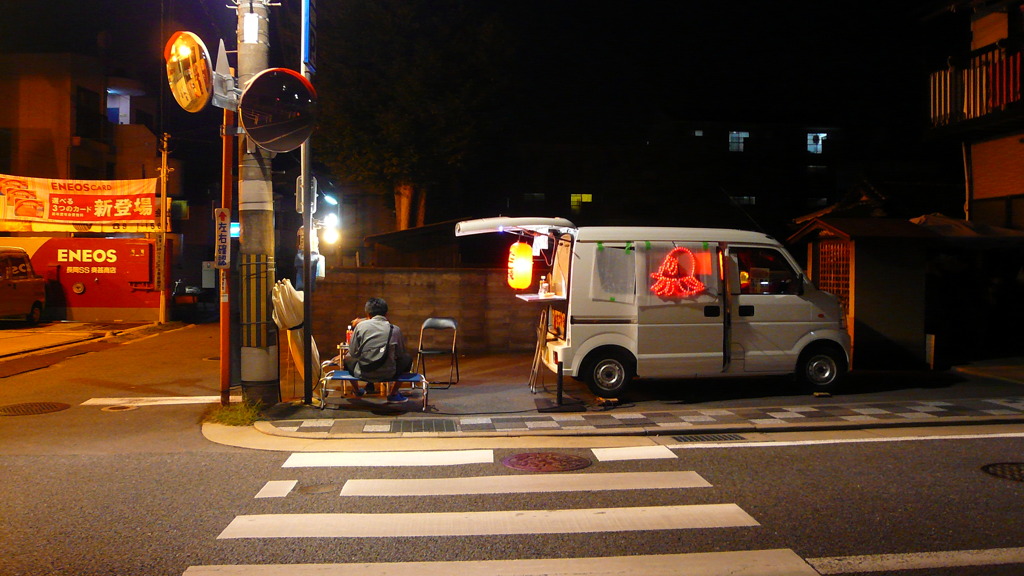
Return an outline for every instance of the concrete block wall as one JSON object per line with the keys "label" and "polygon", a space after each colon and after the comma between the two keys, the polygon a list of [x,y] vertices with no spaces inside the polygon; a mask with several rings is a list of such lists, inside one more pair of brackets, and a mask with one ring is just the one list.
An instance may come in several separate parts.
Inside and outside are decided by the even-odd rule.
{"label": "concrete block wall", "polygon": [[318,280],[313,298],[313,335],[322,359],[332,358],[350,320],[363,314],[363,307],[368,298],[379,295],[389,304],[389,319],[404,331],[409,349],[416,348],[422,323],[427,317],[450,316],[456,318],[459,328],[457,345],[461,353],[525,352],[535,350],[537,324],[542,309],[539,305],[518,300],[506,281],[507,272],[502,269],[354,268],[330,269],[326,278]]}

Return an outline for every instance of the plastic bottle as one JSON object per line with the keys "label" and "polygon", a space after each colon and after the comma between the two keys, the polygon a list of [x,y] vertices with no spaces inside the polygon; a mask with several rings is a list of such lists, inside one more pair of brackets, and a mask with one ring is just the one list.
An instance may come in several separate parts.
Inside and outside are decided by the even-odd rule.
{"label": "plastic bottle", "polygon": [[352,326],[348,324],[346,331],[346,344],[350,344],[352,339],[353,331]]}
{"label": "plastic bottle", "polygon": [[549,286],[546,280],[546,276],[541,276],[539,284],[538,295],[542,297],[546,296],[549,290]]}

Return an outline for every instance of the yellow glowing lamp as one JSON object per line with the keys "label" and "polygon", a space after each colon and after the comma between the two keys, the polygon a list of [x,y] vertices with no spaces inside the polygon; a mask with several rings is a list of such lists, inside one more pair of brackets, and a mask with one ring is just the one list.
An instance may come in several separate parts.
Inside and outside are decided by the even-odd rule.
{"label": "yellow glowing lamp", "polygon": [[512,244],[509,251],[508,268],[508,285],[514,289],[524,289],[530,286],[532,279],[533,257],[531,244],[521,242],[517,242]]}

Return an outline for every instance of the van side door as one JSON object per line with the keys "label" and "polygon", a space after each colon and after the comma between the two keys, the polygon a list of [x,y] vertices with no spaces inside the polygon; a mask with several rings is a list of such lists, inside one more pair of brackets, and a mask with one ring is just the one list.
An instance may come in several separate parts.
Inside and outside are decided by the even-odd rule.
{"label": "van side door", "polygon": [[740,246],[732,245],[727,248],[730,266],[731,316],[731,335],[733,360],[737,361],[742,354],[744,372],[791,372],[798,357],[797,343],[808,331],[814,328],[813,307],[803,296],[803,276],[781,249],[769,246]]}
{"label": "van side door", "polygon": [[637,374],[643,377],[662,378],[688,377],[721,373],[723,369],[724,313],[717,243],[701,242],[642,242],[637,242],[638,359]]}

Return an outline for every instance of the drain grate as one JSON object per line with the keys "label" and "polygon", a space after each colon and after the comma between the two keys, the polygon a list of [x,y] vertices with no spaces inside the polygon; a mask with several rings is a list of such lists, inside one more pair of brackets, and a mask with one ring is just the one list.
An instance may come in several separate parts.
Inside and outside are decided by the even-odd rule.
{"label": "drain grate", "polygon": [[727,433],[720,434],[698,434],[673,436],[673,440],[680,442],[721,442],[745,440],[745,438],[739,434]]}
{"label": "drain grate", "polygon": [[590,466],[591,460],[577,456],[555,453],[521,453],[503,459],[502,464],[510,468],[535,472],[556,472],[577,470]]}
{"label": "drain grate", "polygon": [[0,416],[12,416],[33,415],[57,412],[71,408],[68,404],[52,402],[34,402],[30,403],[25,403],[0,406]]}
{"label": "drain grate", "polygon": [[391,424],[391,433],[410,432],[457,432],[458,428],[455,420],[449,419],[429,418],[431,419],[424,419],[394,420]]}
{"label": "drain grate", "polygon": [[984,472],[997,477],[1013,481],[1024,482],[1024,463],[995,463],[986,465],[981,468]]}

